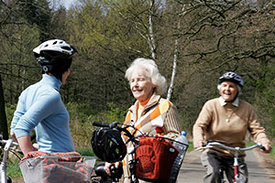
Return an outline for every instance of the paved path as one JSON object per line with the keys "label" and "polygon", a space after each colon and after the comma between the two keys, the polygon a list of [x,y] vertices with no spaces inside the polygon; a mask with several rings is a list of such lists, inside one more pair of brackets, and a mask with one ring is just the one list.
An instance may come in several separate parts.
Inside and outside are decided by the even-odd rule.
{"label": "paved path", "polygon": [[[178,183],[202,183],[202,178],[204,175],[204,169],[201,164],[200,159],[200,152],[193,151],[191,152],[186,154],[183,164],[178,177]],[[275,183],[275,173],[273,172],[269,172],[264,168],[261,167],[259,161],[252,150],[247,152],[246,162],[248,166],[249,176],[249,183]],[[24,182],[21,177],[20,179],[16,179],[12,182],[14,183],[24,183]]]}
{"label": "paved path", "polygon": [[[204,175],[204,171],[205,171],[201,164],[200,160],[200,156],[201,152],[193,151],[191,152],[186,154],[186,156],[184,160],[183,165],[180,171],[180,173],[178,177],[178,183],[203,183],[202,178]],[[249,175],[249,183],[275,183],[275,173],[267,172],[269,171],[260,166],[260,162],[255,155],[253,151],[248,151],[247,154],[246,158],[246,162],[248,167]]]}

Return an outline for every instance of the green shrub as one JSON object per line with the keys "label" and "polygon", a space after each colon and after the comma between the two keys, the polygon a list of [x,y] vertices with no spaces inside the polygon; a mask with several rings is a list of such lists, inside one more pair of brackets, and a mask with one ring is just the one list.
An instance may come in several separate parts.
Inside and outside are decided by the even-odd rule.
{"label": "green shrub", "polygon": [[113,104],[108,104],[108,110],[100,112],[96,112],[89,106],[84,104],[72,103],[67,103],[66,107],[70,115],[70,128],[74,141],[74,143],[77,149],[87,148],[91,148],[91,144],[90,142],[92,135],[93,130],[96,128],[92,126],[93,121],[111,122],[116,121],[123,122],[125,115],[125,111],[122,110],[117,107]]}
{"label": "green shrub", "polygon": [[92,148],[80,148],[76,150],[77,152],[81,154],[81,156],[95,156],[94,152],[93,152]]}
{"label": "green shrub", "polygon": [[10,128],[11,120],[12,122],[13,115],[16,109],[16,105],[6,105],[5,108],[6,116],[7,118],[8,128]]}

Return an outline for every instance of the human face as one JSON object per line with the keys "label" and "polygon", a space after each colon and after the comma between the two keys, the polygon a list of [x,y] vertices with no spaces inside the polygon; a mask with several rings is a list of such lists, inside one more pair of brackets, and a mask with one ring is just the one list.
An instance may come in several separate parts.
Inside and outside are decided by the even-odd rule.
{"label": "human face", "polygon": [[229,81],[225,81],[221,83],[221,86],[219,90],[220,94],[222,97],[226,102],[230,102],[234,100],[236,95],[237,95],[238,90],[237,86],[238,85],[234,83]]}
{"label": "human face", "polygon": [[65,84],[67,79],[70,74],[70,67],[68,70],[63,73],[62,78],[62,84],[64,85]]}
{"label": "human face", "polygon": [[130,88],[134,97],[140,102],[144,102],[145,101],[152,96],[155,86],[152,84],[151,79],[152,78],[147,77],[146,72],[144,68],[136,68],[132,73],[130,81]]}

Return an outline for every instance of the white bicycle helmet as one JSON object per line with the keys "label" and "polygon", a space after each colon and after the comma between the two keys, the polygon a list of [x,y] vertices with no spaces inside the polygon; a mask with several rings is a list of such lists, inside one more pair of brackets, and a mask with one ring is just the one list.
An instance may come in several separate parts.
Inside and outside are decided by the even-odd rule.
{"label": "white bicycle helmet", "polygon": [[232,72],[228,72],[224,73],[220,78],[219,77],[218,84],[220,84],[224,81],[230,81],[237,84],[241,87],[245,86],[244,85],[244,82],[241,76],[236,73]]}
{"label": "white bicycle helmet", "polygon": [[77,50],[69,44],[63,40],[57,39],[52,39],[54,40],[49,40],[45,42],[44,42],[35,48],[33,49],[34,55],[35,53],[36,58],[41,57],[49,56],[51,57],[55,57],[70,58],[73,54],[77,52]]}
{"label": "white bicycle helmet", "polygon": [[70,68],[72,61],[72,57],[77,51],[75,48],[63,40],[57,39],[52,39],[54,40],[49,40],[44,42],[32,50],[37,61],[37,63],[41,65],[43,74],[49,72],[59,79],[62,80],[62,74]]}

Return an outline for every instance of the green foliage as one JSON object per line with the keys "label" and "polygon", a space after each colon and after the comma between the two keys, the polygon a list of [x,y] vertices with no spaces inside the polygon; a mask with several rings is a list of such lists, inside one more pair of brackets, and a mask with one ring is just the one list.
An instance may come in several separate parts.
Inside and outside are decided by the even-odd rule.
{"label": "green foliage", "polygon": [[272,145],[272,149],[273,149],[270,153],[269,155],[273,157],[275,160],[275,152],[274,148],[275,150],[275,145]]}
{"label": "green foliage", "polygon": [[8,126],[9,128],[13,117],[13,115],[16,109],[16,105],[6,105],[5,109],[7,118]]}
{"label": "green foliage", "polygon": [[81,156],[95,156],[94,152],[93,152],[92,148],[89,148],[85,147],[87,148],[82,148],[76,149],[77,152],[81,154]]}
{"label": "green foliage", "polygon": [[100,118],[103,117],[101,121],[112,122],[116,121],[122,123],[124,122],[124,119],[126,115],[126,111],[125,110],[121,110],[118,106],[117,108],[114,103],[108,103],[108,110],[104,112],[100,113],[99,114]]}
{"label": "green foliage", "polygon": [[275,104],[274,98],[275,100],[275,76],[274,78],[275,69],[274,62],[273,65],[267,66],[261,74],[261,79],[259,79],[256,83],[255,107],[257,109],[258,115],[261,120],[260,121],[266,128],[267,133],[273,138],[275,137],[275,125],[274,120],[275,122],[275,112],[274,108]]}
{"label": "green foliage", "polygon": [[21,173],[19,165],[20,161],[20,159],[16,158],[18,157],[10,156],[10,158],[8,160],[7,175],[8,176],[12,178],[22,177],[22,173]]}
{"label": "green foliage", "polygon": [[44,41],[48,39],[49,39],[51,17],[51,11],[49,7],[49,2],[46,0],[23,0],[19,2],[20,12],[21,12],[23,17],[27,20],[29,24],[33,25],[37,25],[40,31],[40,41]]}
{"label": "green foliage", "polygon": [[71,119],[77,119],[81,122],[88,122],[88,119],[91,117],[89,116],[94,116],[96,113],[88,104],[84,103],[81,104],[70,102],[66,104],[66,107],[69,112]]}
{"label": "green foliage", "polygon": [[[178,41],[177,67],[173,92],[171,100],[178,107],[178,111],[183,122],[184,129],[190,133],[193,125],[205,101],[218,96],[216,88],[217,78],[226,71],[234,71],[243,76],[245,83],[242,98],[255,106],[260,121],[266,128],[270,137],[275,137],[274,90],[274,29],[273,4],[268,0],[251,6],[240,1],[233,3],[229,2],[191,1],[107,0],[102,1],[88,0],[82,1],[80,6],[67,10],[63,8],[54,7],[50,8],[46,0],[30,0],[28,1],[11,1],[1,4],[0,25],[0,73],[2,77],[6,103],[10,105],[15,104],[21,91],[41,78],[40,69],[33,58],[32,49],[40,43],[43,38],[61,38],[66,40],[78,49],[78,54],[74,57],[70,75],[65,86],[61,86],[61,93],[71,115],[72,133],[76,139],[80,139],[76,146],[89,145],[89,139],[93,130],[91,124],[93,120],[99,120],[107,122],[118,121],[122,122],[125,111],[133,102],[133,98],[129,89],[129,83],[124,77],[125,71],[131,62],[138,57],[151,58],[152,35],[155,39],[156,47],[156,61],[162,74],[166,77],[169,85],[175,53],[175,40]],[[149,15],[152,15],[153,33],[149,34]]]}
{"label": "green foliage", "polygon": [[193,143],[194,142],[190,141],[188,143],[189,145],[187,151],[190,152],[194,150]]}
{"label": "green foliage", "polygon": [[22,177],[22,174],[20,170],[19,163],[18,161],[17,163],[9,164],[8,167],[7,172],[7,176],[11,177],[12,178]]}
{"label": "green foliage", "polygon": [[90,141],[92,137],[92,132],[96,128],[92,126],[92,122],[94,121],[111,122],[115,121],[122,122],[124,121],[125,113],[125,111],[121,110],[113,104],[108,104],[108,110],[100,112],[95,112],[92,107],[85,104],[69,103],[67,104],[66,105],[68,112],[69,110],[70,118],[70,127],[71,131],[74,141],[74,143],[77,149],[87,148],[91,148],[91,144]]}

